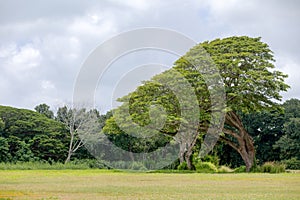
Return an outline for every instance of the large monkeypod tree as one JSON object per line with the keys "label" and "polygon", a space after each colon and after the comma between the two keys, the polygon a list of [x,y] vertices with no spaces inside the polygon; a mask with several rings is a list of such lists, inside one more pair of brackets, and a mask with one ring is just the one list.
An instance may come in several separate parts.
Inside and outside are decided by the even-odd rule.
{"label": "large monkeypod tree", "polygon": [[[180,144],[180,150],[179,154],[180,162],[187,162],[188,168],[192,168],[191,161],[191,157],[193,148],[197,141],[202,141],[199,138],[207,132],[213,119],[211,115],[217,109],[222,108],[225,115],[225,121],[221,126],[222,132],[220,138],[227,144],[236,150],[241,156],[245,163],[248,172],[253,165],[255,158],[255,150],[252,138],[248,133],[243,124],[240,117],[240,113],[249,113],[269,110],[280,109],[280,105],[275,102],[281,100],[280,92],[287,90],[289,86],[283,82],[287,76],[280,72],[275,70],[273,55],[267,44],[263,43],[260,38],[252,38],[245,36],[240,37],[232,37],[214,40],[210,42],[204,42],[197,45],[175,62],[172,68],[154,77],[139,87],[132,93],[120,99],[129,110],[130,116],[135,122],[143,126],[147,126],[153,120],[165,122],[165,124],[157,127],[153,127],[153,129],[163,134],[174,137]],[[221,84],[224,90],[226,105],[225,107],[213,105],[219,100],[212,99],[212,90],[216,93],[219,88],[207,83],[209,78],[213,79],[217,76],[221,76],[222,81],[216,84]],[[115,132],[117,126],[112,126],[114,120],[113,116],[108,122],[104,128],[108,132]],[[162,108],[160,106],[164,109],[164,114],[158,114],[154,118],[149,115],[149,111]],[[195,64],[205,66],[201,72],[195,68]],[[195,94],[196,98],[190,98],[189,89]],[[185,87],[184,81],[187,81],[191,87]],[[195,110],[200,113],[198,116],[192,114]],[[179,127],[184,127],[179,135]],[[176,87],[180,89],[179,96]],[[169,89],[175,87],[175,92]],[[212,62],[214,66],[210,69]],[[123,120],[126,127],[126,120]],[[166,85],[160,83],[167,83],[167,87]],[[213,68],[217,69],[216,73]]]}
{"label": "large monkeypod tree", "polygon": [[290,87],[283,82],[287,75],[275,70],[273,54],[268,45],[262,42],[260,38],[252,38],[245,36],[240,37],[231,37],[223,39],[218,39],[213,41],[200,44],[211,56],[218,68],[225,84],[227,108],[226,109],[226,119],[225,124],[221,138],[224,142],[236,150],[241,156],[246,166],[246,170],[249,172],[255,161],[255,150],[252,137],[248,133],[243,124],[240,117],[240,113],[248,113],[272,110],[277,108],[280,110],[280,105],[274,101],[281,101],[280,91],[285,91]]}

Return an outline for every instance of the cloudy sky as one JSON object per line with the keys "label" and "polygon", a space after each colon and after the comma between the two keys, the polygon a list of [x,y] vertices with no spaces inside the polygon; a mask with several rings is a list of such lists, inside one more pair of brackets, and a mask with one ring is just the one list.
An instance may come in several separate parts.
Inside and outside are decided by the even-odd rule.
{"label": "cloudy sky", "polygon": [[[275,55],[277,69],[289,74],[287,82],[292,88],[286,93],[282,93],[285,100],[291,98],[300,98],[300,50],[298,46],[300,42],[300,1],[296,0],[254,0],[250,1],[244,0],[171,0],[167,1],[157,0],[101,0],[79,1],[75,0],[65,1],[54,0],[48,1],[32,1],[0,0],[0,104],[31,109],[41,103],[46,103],[55,108],[67,102],[71,102],[74,85],[82,64],[92,50],[102,43],[118,33],[144,27],[157,27],[175,30],[199,42],[236,35],[246,35],[254,37],[260,36],[264,42],[268,43]],[[107,110],[100,105],[100,109]]]}

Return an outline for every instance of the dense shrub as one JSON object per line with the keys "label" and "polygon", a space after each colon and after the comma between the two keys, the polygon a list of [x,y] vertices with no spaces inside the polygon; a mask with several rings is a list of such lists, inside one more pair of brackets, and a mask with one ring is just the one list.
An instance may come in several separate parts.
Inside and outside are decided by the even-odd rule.
{"label": "dense shrub", "polygon": [[104,161],[99,160],[95,159],[76,159],[74,160],[73,160],[66,164],[67,166],[70,162],[70,165],[81,166],[87,166],[88,168],[97,169],[106,169],[108,168]]}
{"label": "dense shrub", "polygon": [[267,162],[263,164],[260,168],[260,172],[265,173],[281,173],[285,172],[285,165],[279,163],[273,162]]}
{"label": "dense shrub", "polygon": [[237,173],[242,173],[246,172],[246,166],[241,166],[239,167],[234,169],[234,172]]}
{"label": "dense shrub", "polygon": [[143,163],[139,162],[133,162],[130,167],[130,169],[134,170],[138,170],[143,171],[147,170],[147,169],[144,165]]}
{"label": "dense shrub", "polygon": [[218,170],[216,166],[212,163],[208,162],[199,162],[195,164],[196,171],[202,173],[213,173],[218,172]]}
{"label": "dense shrub", "polygon": [[[179,161],[179,159],[176,160],[170,164],[165,165],[162,169],[167,170],[176,170],[177,169],[179,164],[180,164]],[[149,168],[152,169],[154,168]]]}
{"label": "dense shrub", "polygon": [[219,166],[219,162],[220,160],[218,156],[216,155],[206,155],[205,157],[201,159],[203,163],[204,162],[209,162],[213,164],[218,167]]}
{"label": "dense shrub", "polygon": [[182,163],[177,166],[178,171],[179,170],[187,170],[188,168],[187,167],[187,163],[185,162]]}
{"label": "dense shrub", "polygon": [[286,167],[286,169],[297,170],[299,170],[300,168],[300,160],[299,160],[295,158],[290,158],[292,159],[282,161],[281,163],[285,165]]}

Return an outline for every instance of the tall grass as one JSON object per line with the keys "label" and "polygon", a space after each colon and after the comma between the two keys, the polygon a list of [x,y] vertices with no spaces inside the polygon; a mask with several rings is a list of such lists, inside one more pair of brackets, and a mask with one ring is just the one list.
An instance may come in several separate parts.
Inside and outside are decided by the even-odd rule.
{"label": "tall grass", "polygon": [[101,168],[105,168],[101,164],[96,161],[92,160],[76,160],[65,164],[59,162],[55,163],[41,162],[43,161],[26,162],[6,163],[0,163],[0,170],[35,170],[42,169],[49,170],[53,169],[54,170],[73,169],[82,169]]}
{"label": "tall grass", "polygon": [[259,172],[266,173],[281,173],[285,172],[285,165],[279,163],[273,162],[267,162],[263,164],[260,168]]}

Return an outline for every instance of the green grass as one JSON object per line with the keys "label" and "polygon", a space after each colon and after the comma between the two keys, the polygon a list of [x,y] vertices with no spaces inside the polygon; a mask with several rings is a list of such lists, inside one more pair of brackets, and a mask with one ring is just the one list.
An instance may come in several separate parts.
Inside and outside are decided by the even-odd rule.
{"label": "green grass", "polygon": [[41,170],[39,169],[48,170],[52,169],[56,170],[73,169],[90,169],[89,165],[84,163],[76,164],[70,163],[66,164],[60,163],[56,163],[50,164],[46,162],[18,162],[16,163],[0,163],[0,170]]}
{"label": "green grass", "polygon": [[245,200],[250,199],[300,199],[300,173],[267,174],[246,173],[232,174],[201,174],[193,173],[189,174],[155,173],[143,173],[113,172],[106,170],[2,170],[0,173],[0,199],[102,199],[202,199],[241,199]]}

